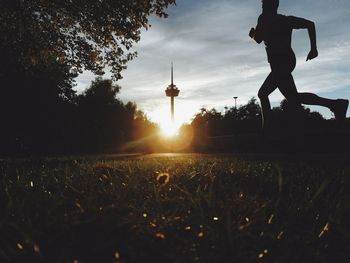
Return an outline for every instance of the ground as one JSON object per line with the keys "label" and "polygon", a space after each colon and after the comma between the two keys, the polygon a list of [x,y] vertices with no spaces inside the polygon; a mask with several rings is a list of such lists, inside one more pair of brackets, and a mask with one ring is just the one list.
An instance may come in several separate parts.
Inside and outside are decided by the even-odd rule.
{"label": "ground", "polygon": [[242,155],[165,154],[147,155],[123,155],[6,159],[0,160],[1,177],[0,184],[0,262],[208,262],[350,262],[350,156],[341,155]]}

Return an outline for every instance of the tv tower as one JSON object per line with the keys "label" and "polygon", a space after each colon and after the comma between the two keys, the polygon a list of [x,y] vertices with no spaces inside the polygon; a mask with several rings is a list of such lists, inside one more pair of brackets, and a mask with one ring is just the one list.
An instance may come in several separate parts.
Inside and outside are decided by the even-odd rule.
{"label": "tv tower", "polygon": [[176,97],[178,96],[180,91],[173,82],[173,63],[171,63],[171,83],[167,88],[165,91],[166,95],[166,96],[171,98],[171,119],[173,122],[174,118],[174,97]]}

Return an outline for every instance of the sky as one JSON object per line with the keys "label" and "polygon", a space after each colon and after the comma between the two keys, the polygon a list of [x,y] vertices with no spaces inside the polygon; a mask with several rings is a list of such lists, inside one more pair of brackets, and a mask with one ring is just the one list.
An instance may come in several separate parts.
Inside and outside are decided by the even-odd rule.
{"label": "sky", "polygon": [[[123,79],[117,83],[122,89],[118,97],[125,102],[130,101],[136,102],[139,109],[143,110],[151,120],[160,123],[170,118],[170,99],[165,96],[165,89],[170,83],[170,63],[174,62],[174,81],[181,93],[175,100],[175,118],[178,124],[190,121],[201,108],[223,110],[225,106],[230,107],[234,106],[234,96],[238,96],[237,105],[245,104],[251,97],[256,96],[260,87],[270,70],[263,44],[258,45],[247,36],[251,27],[255,27],[257,19],[261,11],[261,0],[177,0],[177,5],[168,9],[169,18],[163,19],[153,17],[149,18],[152,26],[148,31],[142,29],[141,40],[133,46],[139,56],[128,64],[128,68],[123,73]],[[292,45],[297,57],[297,65],[293,75],[299,92],[312,92],[326,98],[350,98],[350,0],[280,0],[279,13],[301,17],[314,21],[316,25],[319,57],[311,61],[305,61],[310,48],[309,39],[306,30],[294,30]],[[77,89],[79,93],[89,86],[94,77],[91,73],[85,72],[77,78]],[[270,97],[273,106],[278,106],[283,97],[277,89]],[[333,117],[327,108],[311,107],[311,109],[319,111],[327,118]]]}

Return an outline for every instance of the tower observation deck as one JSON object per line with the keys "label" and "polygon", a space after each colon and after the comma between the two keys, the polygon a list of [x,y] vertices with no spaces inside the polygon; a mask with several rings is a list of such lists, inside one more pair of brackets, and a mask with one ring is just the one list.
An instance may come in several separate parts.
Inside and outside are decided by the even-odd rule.
{"label": "tower observation deck", "polygon": [[180,90],[174,85],[173,76],[173,62],[171,65],[171,84],[166,88],[165,92],[167,97],[170,97],[171,101],[171,119],[173,122],[174,118],[174,97],[177,97],[179,94]]}

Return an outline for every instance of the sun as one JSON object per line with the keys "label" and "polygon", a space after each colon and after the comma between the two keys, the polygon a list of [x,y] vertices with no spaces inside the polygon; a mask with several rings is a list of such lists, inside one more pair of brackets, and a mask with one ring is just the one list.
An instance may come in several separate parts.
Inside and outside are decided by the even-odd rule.
{"label": "sun", "polygon": [[149,115],[152,121],[158,124],[160,129],[160,136],[168,138],[173,138],[180,134],[179,133],[180,128],[183,124],[190,123],[194,115],[198,108],[196,104],[192,102],[187,102],[183,101],[180,103],[175,104],[175,118],[172,122],[171,118],[171,114],[169,104],[167,99],[163,104],[158,104],[157,107],[152,110],[147,112]]}
{"label": "sun", "polygon": [[173,121],[164,121],[159,124],[160,126],[161,135],[168,138],[177,136],[179,131],[179,126]]}

